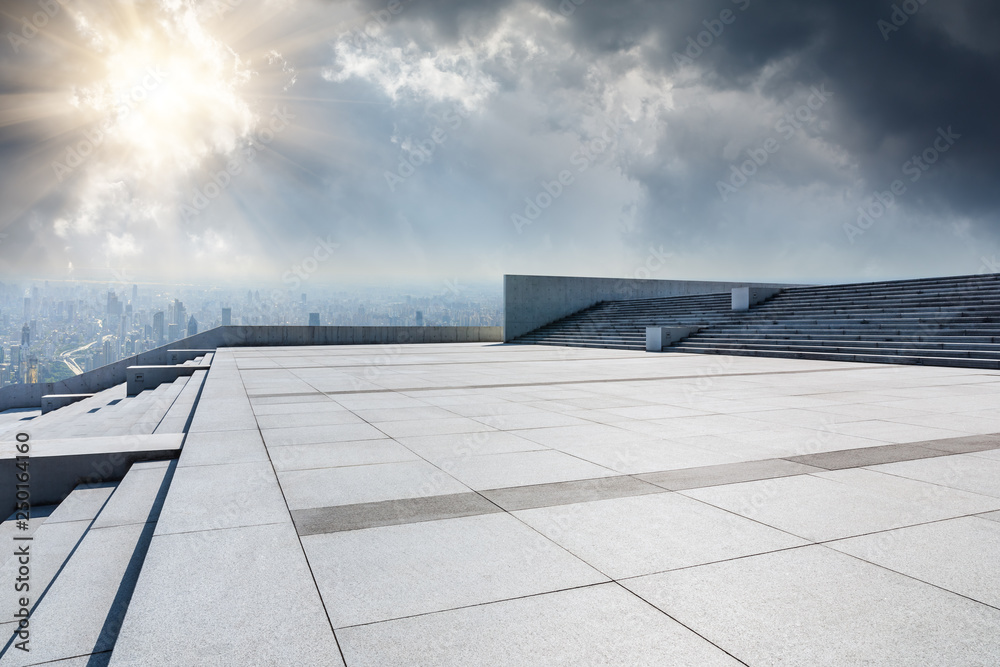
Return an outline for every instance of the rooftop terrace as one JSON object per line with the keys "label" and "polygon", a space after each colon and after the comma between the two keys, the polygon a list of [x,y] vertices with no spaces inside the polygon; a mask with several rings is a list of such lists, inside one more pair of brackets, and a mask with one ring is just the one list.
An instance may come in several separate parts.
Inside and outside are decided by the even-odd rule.
{"label": "rooftop terrace", "polygon": [[[387,346],[220,348],[212,361],[176,462],[136,463],[123,482],[76,490],[91,499],[44,510],[33,526],[38,554],[61,543],[78,543],[59,573],[48,564],[49,590],[33,613],[31,656],[8,647],[0,663],[77,665],[642,665],[897,664],[992,665],[1000,662],[1000,427],[1000,372],[974,369],[472,343]],[[64,408],[37,418],[52,433]],[[116,404],[86,416],[114,418]]]}

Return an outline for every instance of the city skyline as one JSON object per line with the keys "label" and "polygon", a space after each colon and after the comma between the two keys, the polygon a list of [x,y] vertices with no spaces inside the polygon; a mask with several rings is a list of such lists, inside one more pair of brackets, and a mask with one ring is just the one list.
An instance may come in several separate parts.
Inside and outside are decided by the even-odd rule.
{"label": "city skyline", "polygon": [[503,273],[829,282],[998,271],[995,116],[998,51],[990,38],[998,22],[996,8],[978,1],[758,3],[753,0],[624,4],[574,0],[435,3],[375,0],[331,4],[312,0],[126,2],[119,11],[103,0],[48,3],[14,0],[0,19],[0,148],[4,210],[0,220],[0,277],[111,279],[118,273],[140,282],[268,283],[390,280],[498,280]]}
{"label": "city skyline", "polygon": [[315,325],[314,314],[321,325],[360,326],[498,326],[503,318],[500,287],[449,284],[450,289],[426,290],[411,286],[325,289],[313,285],[312,293],[254,289],[253,285],[230,289],[95,283],[85,284],[52,282],[14,284],[0,283],[0,385],[58,381],[170,343],[213,327],[227,325]]}

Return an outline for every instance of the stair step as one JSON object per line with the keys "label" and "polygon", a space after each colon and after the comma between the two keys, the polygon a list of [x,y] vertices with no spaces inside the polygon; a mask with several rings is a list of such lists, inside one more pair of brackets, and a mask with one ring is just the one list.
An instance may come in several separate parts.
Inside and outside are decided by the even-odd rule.
{"label": "stair step", "polygon": [[[110,656],[155,526],[155,522],[175,462],[148,462],[135,464],[119,484],[99,488],[102,494],[95,497],[95,489],[77,487],[38,530],[32,545],[31,650],[28,654],[11,646],[0,657],[4,665],[18,666],[85,656],[104,665]],[[36,581],[36,556],[47,560],[48,581]],[[80,491],[89,491],[91,497],[79,498]],[[106,500],[95,509],[95,500],[102,497]],[[74,521],[59,521],[60,517],[74,517]],[[67,512],[59,513],[65,505]]]}

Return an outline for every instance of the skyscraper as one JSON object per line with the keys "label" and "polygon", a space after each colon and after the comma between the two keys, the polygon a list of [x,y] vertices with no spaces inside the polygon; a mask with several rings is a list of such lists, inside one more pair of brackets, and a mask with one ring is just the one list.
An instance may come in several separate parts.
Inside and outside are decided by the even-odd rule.
{"label": "skyscraper", "polygon": [[416,326],[423,326],[423,315],[422,311],[417,310],[419,311],[416,311]]}
{"label": "skyscraper", "polygon": [[165,317],[164,312],[161,311],[154,314],[153,318],[152,333],[153,338],[156,342],[156,346],[161,346],[164,344],[165,324]]}
{"label": "skyscraper", "polygon": [[189,320],[187,326],[187,336],[192,336],[198,333],[198,324],[196,318],[192,315]]}
{"label": "skyscraper", "polygon": [[231,321],[231,307],[222,307],[222,320],[221,322],[222,326],[230,326],[232,322]]}
{"label": "skyscraper", "polygon": [[31,335],[31,330],[28,324],[26,323],[22,326],[21,335],[21,346],[25,348],[30,347]]}
{"label": "skyscraper", "polygon": [[309,313],[309,317],[308,326],[320,326],[320,316],[318,312],[314,313]]}

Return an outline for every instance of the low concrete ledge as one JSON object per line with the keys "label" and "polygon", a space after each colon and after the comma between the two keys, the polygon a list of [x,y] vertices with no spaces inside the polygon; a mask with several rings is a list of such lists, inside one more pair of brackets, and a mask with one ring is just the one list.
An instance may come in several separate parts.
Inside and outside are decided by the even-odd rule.
{"label": "low concrete ledge", "polygon": [[774,296],[783,290],[781,288],[763,287],[740,287],[732,289],[732,311],[747,311],[752,307]]}
{"label": "low concrete ledge", "polygon": [[[29,441],[28,470],[30,477],[30,501],[33,506],[60,503],[78,484],[107,482],[121,480],[134,462],[140,461],[173,459],[178,457],[183,440],[183,433],[171,434],[139,435],[92,437]],[[16,466],[18,453],[15,448],[17,442],[12,438],[0,445],[0,479],[15,481]],[[0,484],[0,510],[6,516],[14,511],[16,504],[16,489],[14,483]]]}
{"label": "low concrete ledge", "polygon": [[170,352],[192,350],[198,356],[221,347],[314,346],[330,345],[452,343],[498,343],[503,341],[503,327],[465,326],[420,327],[414,326],[389,327],[385,326],[356,327],[344,326],[246,326],[230,325],[217,327],[58,382],[10,385],[0,388],[0,411],[12,408],[36,408],[40,406],[42,396],[67,393],[96,393],[126,381],[126,372],[129,367],[141,365],[155,365],[172,363]]}
{"label": "low concrete ledge", "polygon": [[42,396],[41,412],[44,414],[82,400],[92,397],[95,394],[85,393],[79,394],[53,394]]}
{"label": "low concrete ledge", "polygon": [[161,384],[172,382],[180,377],[193,375],[196,370],[210,370],[210,365],[192,365],[161,365],[131,366],[127,368],[126,374],[127,396],[135,396],[144,390],[156,388]]}
{"label": "low concrete ledge", "polygon": [[661,352],[664,348],[668,347],[701,330],[703,327],[694,326],[696,327],[646,327],[646,351],[651,352]]}

